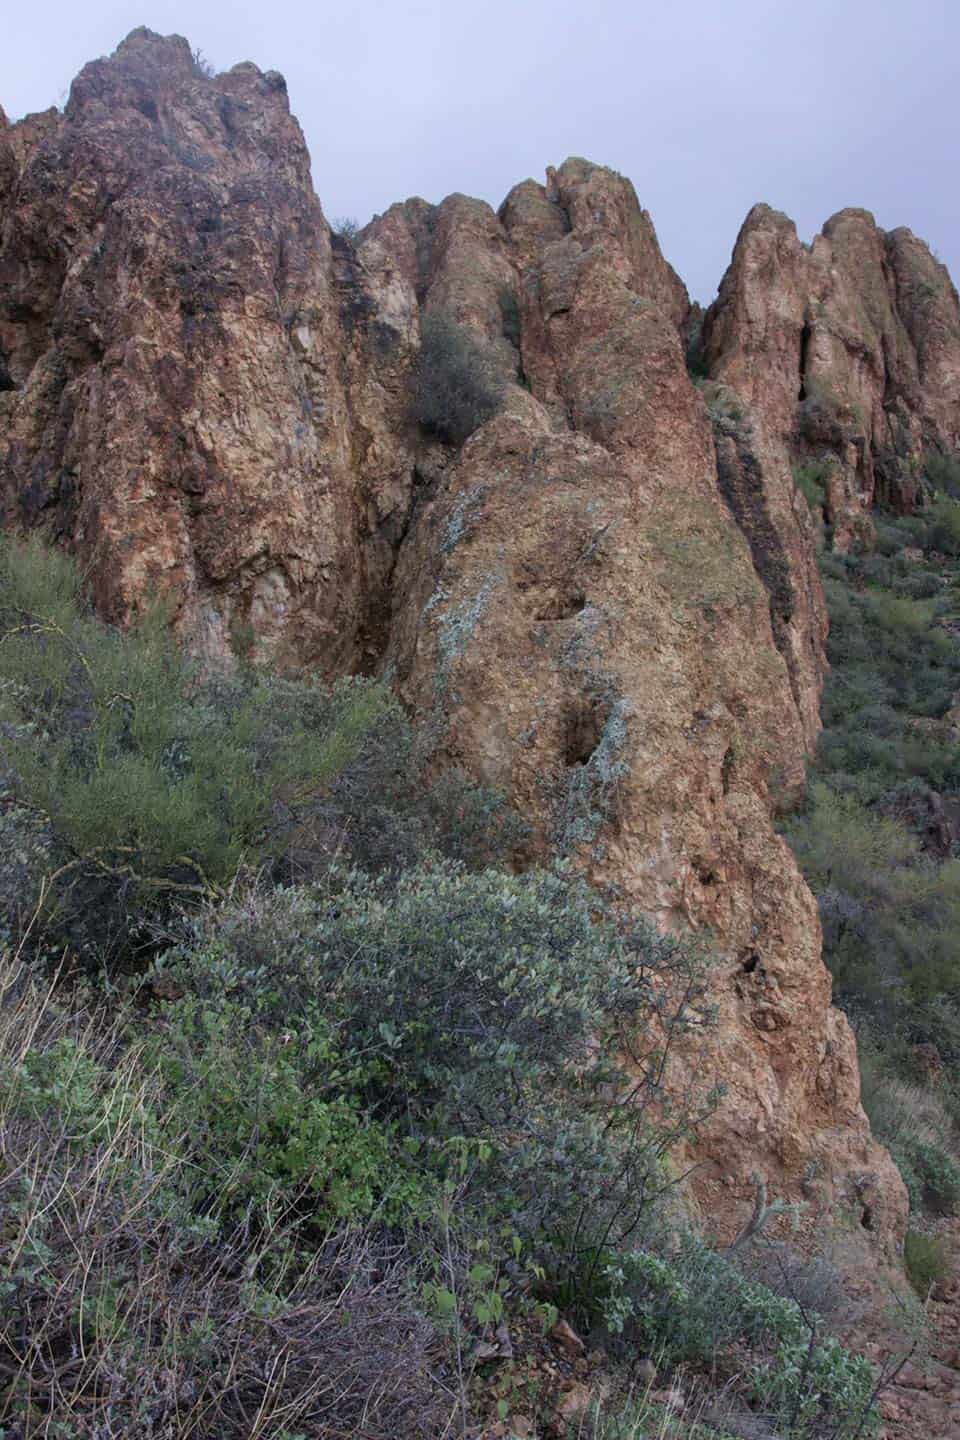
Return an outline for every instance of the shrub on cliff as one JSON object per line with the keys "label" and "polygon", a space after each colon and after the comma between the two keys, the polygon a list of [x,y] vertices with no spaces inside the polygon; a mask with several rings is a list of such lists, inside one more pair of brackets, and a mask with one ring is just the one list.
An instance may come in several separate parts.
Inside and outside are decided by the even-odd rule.
{"label": "shrub on cliff", "polygon": [[925,458],[924,469],[926,478],[935,490],[955,500],[960,500],[960,454],[949,455],[930,451]]}
{"label": "shrub on cliff", "polygon": [[424,316],[421,328],[421,348],[414,376],[412,412],[416,421],[449,443],[460,446],[477,428],[499,411],[505,386],[491,351],[467,328],[442,311],[433,311]]}
{"label": "shrub on cliff", "polygon": [[806,394],[797,411],[797,428],[799,436],[811,446],[820,446],[836,449],[842,445],[846,437],[849,422],[839,400],[827,387],[814,383],[808,383]]}

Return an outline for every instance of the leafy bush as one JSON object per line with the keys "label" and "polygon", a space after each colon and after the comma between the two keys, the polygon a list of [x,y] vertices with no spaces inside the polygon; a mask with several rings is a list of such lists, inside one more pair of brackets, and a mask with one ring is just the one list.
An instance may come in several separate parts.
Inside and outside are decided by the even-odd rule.
{"label": "leafy bush", "polygon": [[452,444],[459,445],[501,408],[504,386],[493,352],[470,331],[443,311],[432,311],[423,318],[421,329],[421,348],[414,379],[412,411],[417,422]]}
{"label": "leafy bush", "polygon": [[836,1437],[859,1435],[870,1423],[874,1376],[869,1363],[845,1350],[831,1335],[820,1334],[818,1316],[746,1275],[731,1258],[708,1248],[698,1238],[687,1235],[671,1256],[635,1251],[607,1270],[606,1318],[614,1333],[622,1333],[629,1343],[662,1357],[663,1364],[711,1364],[733,1344],[746,1345],[755,1356],[750,1373],[754,1395],[764,1412],[791,1437],[812,1437],[823,1433],[826,1425]]}
{"label": "leafy bush", "polygon": [[7,839],[0,865],[0,924],[14,941],[30,919],[46,875],[45,933],[98,967],[154,943],[149,925],[159,905],[220,899],[242,867],[266,869],[278,879],[309,878],[343,857],[369,869],[398,870],[431,848],[471,864],[488,863],[516,843],[522,830],[499,798],[452,773],[428,778],[428,759],[397,702],[381,684],[350,679],[331,689],[310,680],[286,680],[250,670],[203,674],[178,652],[160,613],[151,614],[125,634],[102,625],[88,609],[80,576],[70,560],[37,544],[8,539],[0,543],[0,792],[0,824]]}
{"label": "leafy bush", "polygon": [[960,556],[960,506],[956,499],[946,496],[937,496],[932,504],[929,534],[929,543],[932,548],[950,557]]}
{"label": "leafy bush", "polygon": [[[437,861],[390,880],[352,872],[324,885],[256,894],[194,922],[189,937],[165,959],[159,974],[187,993],[165,1007],[165,1075],[211,1137],[212,1155],[197,1164],[245,1202],[301,1203],[306,1189],[315,1216],[406,1206],[414,1212],[432,1189],[470,1172],[467,1200],[474,1210],[509,1225],[576,1304],[592,1270],[648,1218],[671,1183],[662,1163],[671,1146],[696,1118],[696,1109],[668,1106],[658,1084],[665,1048],[704,1017],[699,958],[687,946],[639,927],[625,932],[596,914],[597,899],[567,873],[470,874],[457,864]],[[330,1137],[322,1152],[311,1143],[315,1132]],[[361,1109],[369,1134],[356,1130]],[[356,1186],[343,1185],[356,1166]]]}
{"label": "leafy bush", "polygon": [[68,891],[78,877],[92,875],[131,885],[138,891],[210,898],[220,896],[245,858],[256,865],[279,829],[357,753],[366,732],[390,702],[381,686],[351,682],[330,693],[308,683],[286,686],[251,673],[228,688],[215,681],[208,685],[176,648],[162,611],[149,614],[125,634],[102,625],[88,610],[78,570],[67,558],[36,543],[5,539],[0,546],[0,720],[4,737],[4,782],[11,797],[45,818],[57,856],[60,892]]}
{"label": "leafy bush", "polygon": [[815,513],[824,509],[826,498],[826,480],[829,473],[829,462],[816,461],[794,467],[793,472],[794,481],[803,494],[811,510]]}
{"label": "leafy bush", "polygon": [[799,437],[809,444],[836,450],[843,444],[848,432],[849,424],[845,411],[836,396],[826,388],[810,382],[807,386],[807,392],[798,409],[797,416],[797,429]]}
{"label": "leafy bush", "polygon": [[[671,1144],[697,1120],[692,1107],[666,1102],[660,1081],[671,1044],[705,1020],[700,958],[678,941],[605,919],[595,895],[565,873],[506,875],[437,860],[401,876],[329,871],[315,886],[251,890],[184,916],[178,944],[135,986],[137,1005],[120,1008],[110,1024],[92,1007],[54,1009],[22,970],[12,974],[0,1024],[0,1144],[14,1147],[0,1170],[0,1225],[27,1225],[9,1280],[17,1295],[0,1342],[23,1373],[49,1376],[50,1350],[66,1368],[48,1405],[67,1433],[94,1436],[74,1415],[75,1401],[92,1385],[104,1399],[89,1420],[108,1436],[190,1419],[198,1434],[240,1435],[241,1414],[277,1415],[283,1405],[312,1434],[351,1433],[357,1415],[373,1436],[387,1410],[410,1436],[442,1430],[425,1344],[430,1332],[409,1296],[416,1264],[424,1295],[459,1300],[432,1262],[440,1216],[454,1199],[476,1254],[474,1324],[496,1321],[527,1290],[531,1277],[579,1314],[598,1268],[653,1226],[660,1197],[675,1184],[664,1163]],[[394,1358],[400,1346],[415,1371],[399,1396]],[[0,1390],[0,1418],[19,1416],[22,1393]],[[386,1224],[395,1240],[387,1250],[376,1228]],[[381,1333],[381,1300],[395,1329]]]}
{"label": "leafy bush", "polygon": [[954,500],[960,500],[960,455],[946,455],[936,452],[928,452],[924,465],[925,476],[935,490]]}
{"label": "leafy bush", "polygon": [[841,794],[819,781],[811,785],[809,809],[787,821],[784,831],[809,882],[818,896],[826,950],[841,998],[859,1000],[888,1013],[890,1004],[901,1012],[908,997],[918,1004],[931,1002],[957,984],[955,936],[960,925],[960,863],[953,861],[940,866],[922,857],[917,840],[898,822],[878,814],[852,795]]}
{"label": "leafy bush", "polygon": [[960,1209],[960,1164],[941,1146],[931,1142],[916,1141],[907,1148],[912,1165],[924,1188],[924,1198],[931,1208],[942,1214],[957,1214]]}

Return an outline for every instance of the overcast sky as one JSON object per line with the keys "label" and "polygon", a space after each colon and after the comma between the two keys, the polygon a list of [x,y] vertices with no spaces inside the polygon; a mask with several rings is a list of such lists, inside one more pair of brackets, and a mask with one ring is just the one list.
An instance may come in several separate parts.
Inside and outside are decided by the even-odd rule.
{"label": "overcast sky", "polygon": [[246,59],[283,72],[311,151],[316,186],[327,215],[364,221],[396,200],[417,194],[434,201],[458,190],[499,203],[512,184],[578,153],[628,174],[655,223],[663,249],[697,299],[712,298],[745,213],[759,199],[788,212],[808,240],[828,216],[847,204],[868,207],[886,228],[906,224],[927,240],[960,279],[960,0],[581,0],[368,0],[362,5],[307,0],[41,0],[19,5],[6,0],[0,45],[0,101],[11,119],[65,101],[70,80],[87,60],[111,51],[136,24],[185,35],[220,70]]}

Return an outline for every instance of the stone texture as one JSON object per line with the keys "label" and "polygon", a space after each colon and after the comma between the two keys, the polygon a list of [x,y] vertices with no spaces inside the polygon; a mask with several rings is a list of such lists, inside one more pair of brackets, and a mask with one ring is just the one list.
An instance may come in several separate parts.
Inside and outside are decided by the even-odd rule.
{"label": "stone texture", "polygon": [[[566,204],[566,165],[540,194],[528,183],[510,195],[500,213],[509,234],[517,223],[523,326],[522,365],[532,395],[478,432],[447,471],[437,496],[420,511],[403,547],[396,573],[390,655],[406,702],[434,729],[445,755],[509,791],[533,826],[530,856],[573,855],[591,877],[667,927],[710,929],[724,949],[711,986],[719,1023],[701,1038],[702,1069],[725,1078],[729,1096],[700,1142],[702,1197],[719,1222],[730,1192],[713,1188],[722,1172],[747,1189],[754,1170],[769,1174],[779,1188],[798,1186],[805,1169],[822,1168],[850,1204],[866,1183],[877,1194],[878,1231],[895,1231],[903,1215],[902,1190],[886,1154],[873,1145],[859,1105],[855,1050],[846,1022],[829,1007],[829,978],[820,961],[817,910],[772,822],[770,784],[799,784],[808,740],[816,728],[822,605],[805,532],[790,507],[793,552],[779,543],[763,473],[754,474],[735,503],[718,478],[717,443],[707,407],[688,378],[678,328],[685,315],[646,221],[619,176],[576,162],[574,194],[588,184],[595,198],[584,234]],[[792,623],[807,652],[805,667],[795,666],[788,629]],[[625,212],[648,232],[644,247],[620,220]]]}
{"label": "stone texture", "polygon": [[[281,77],[245,63],[213,80],[196,70],[187,41],[135,31],[109,60],[89,64],[75,81],[65,113],[32,118],[0,136],[5,182],[0,258],[0,350],[14,387],[0,396],[0,492],[8,523],[44,521],[90,564],[102,613],[123,619],[157,589],[174,598],[182,630],[201,651],[223,656],[233,635],[251,628],[260,651],[335,673],[357,666],[367,603],[368,538],[389,522],[410,483],[390,402],[412,329],[402,305],[357,333],[375,307],[346,257],[337,258],[310,180],[308,156]],[[346,380],[365,346],[378,351],[377,380],[346,396]]]}
{"label": "stone texture", "polygon": [[[719,1230],[735,1228],[759,1171],[776,1194],[799,1195],[815,1174],[823,1206],[852,1205],[883,1244],[903,1228],[904,1189],[861,1112],[853,1038],[830,1002],[815,905],[772,821],[778,790],[798,788],[817,729],[825,624],[809,513],[789,474],[794,458],[828,448],[837,471],[835,512],[867,504],[892,447],[957,437],[955,298],[931,258],[906,231],[884,237],[860,212],[844,212],[807,253],[787,220],[761,207],[751,213],[703,335],[713,378],[698,390],[687,373],[683,346],[700,321],[627,180],[579,158],[513,188],[498,212],[464,196],[394,205],[353,240],[331,234],[310,185],[308,157],[279,76],[246,64],[213,78],[197,70],[186,41],[139,31],[76,80],[67,109],[0,126],[0,496],[6,525],[38,525],[89,563],[102,613],[123,622],[160,590],[172,600],[184,639],[214,659],[251,643],[259,655],[333,675],[386,668],[445,759],[505,788],[531,824],[523,863],[560,853],[664,928],[702,930],[718,947],[711,988],[719,1019],[672,1081],[697,1070],[727,1082],[727,1098],[698,1147],[700,1200]],[[445,309],[493,350],[508,390],[503,410],[456,452],[416,430],[408,418],[409,381],[424,311]],[[836,387],[839,408],[805,411],[810,439],[797,439],[801,388]],[[909,466],[886,483],[905,499]]]}
{"label": "stone texture", "polygon": [[793,221],[764,205],[756,205],[745,220],[717,298],[704,322],[704,347],[711,375],[731,388],[750,409],[756,429],[783,465],[821,460],[830,469],[827,510],[838,550],[870,534],[869,515],[876,494],[905,510],[917,503],[924,452],[930,448],[952,453],[960,441],[960,305],[947,271],[909,230],[881,231],[869,211],[847,208],[831,218],[809,248],[799,242]]}

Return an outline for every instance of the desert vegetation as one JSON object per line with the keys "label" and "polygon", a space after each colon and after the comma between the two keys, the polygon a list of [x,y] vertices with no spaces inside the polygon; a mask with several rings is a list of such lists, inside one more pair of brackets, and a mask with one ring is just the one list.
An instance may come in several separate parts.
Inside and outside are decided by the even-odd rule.
{"label": "desert vegetation", "polygon": [[[505,387],[492,349],[446,311],[436,310],[425,314],[421,327],[421,346],[413,383],[411,407],[414,419],[429,432],[454,445],[460,445],[500,408]],[[516,329],[516,304],[510,296],[501,300],[505,332],[511,325]]]}
{"label": "desert vegetation", "polygon": [[[829,673],[823,703],[824,728],[805,803],[786,823],[786,834],[819,901],[826,957],[835,978],[835,996],[858,1028],[864,1101],[876,1133],[888,1144],[906,1182],[917,1225],[930,1215],[957,1213],[960,1206],[958,1063],[960,1059],[960,871],[956,803],[960,790],[960,760],[953,709],[960,680],[960,519],[956,459],[936,453],[926,461],[926,505],[912,516],[876,515],[877,546],[867,553],[836,554],[825,545],[820,557],[830,616]],[[939,1263],[936,1243],[916,1229],[909,1237],[906,1260],[918,1290],[928,1284]],[[813,507],[820,500],[820,478],[812,464],[797,478]]]}
{"label": "desert vegetation", "polygon": [[94,619],[76,567],[37,544],[5,539],[0,552],[0,723],[3,735],[0,1014],[0,1424],[10,1436],[381,1437],[463,1434],[520,1409],[563,1434],[556,1376],[530,1362],[561,1320],[606,1353],[609,1397],[597,1433],[639,1434],[631,1368],[643,1352],[661,1375],[726,1373],[731,1395],[794,1437],[869,1433],[878,1377],[831,1334],[829,1286],[805,1291],[788,1268],[760,1276],[750,1246],[721,1255],[692,1233],[683,1217],[674,1152],[715,1103],[707,1084],[669,1102],[662,1081],[671,1050],[709,1025],[709,954],[631,921],[561,868],[513,873],[507,862],[521,829],[499,798],[450,773],[439,777],[394,699],[372,681],[326,688],[241,665],[231,673],[204,673],[176,648],[161,610],[120,633]]}

